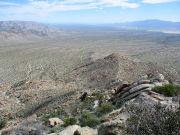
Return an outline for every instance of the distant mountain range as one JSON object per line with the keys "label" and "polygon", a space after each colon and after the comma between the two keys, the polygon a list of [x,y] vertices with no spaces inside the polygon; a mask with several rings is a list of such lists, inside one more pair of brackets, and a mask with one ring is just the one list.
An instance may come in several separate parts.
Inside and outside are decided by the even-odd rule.
{"label": "distant mountain range", "polygon": [[[63,32],[59,30],[59,27],[56,27],[52,25],[48,25],[40,23],[27,21],[0,21],[0,40],[13,39],[13,40],[20,39],[20,40],[30,38],[28,39],[43,37],[47,37],[51,36],[52,37],[60,32],[62,33]],[[175,22],[156,20],[146,20],[142,21],[137,21],[133,22],[121,23],[111,24],[107,26],[112,26],[116,28],[131,29],[140,30],[159,31],[163,32],[180,33],[180,22]],[[72,28],[68,25],[66,26],[61,27],[60,26],[61,30],[65,27],[68,28]],[[88,25],[82,25],[86,28],[87,28]],[[74,27],[76,27],[76,25],[71,25]]]}
{"label": "distant mountain range", "polygon": [[47,25],[41,23],[26,21],[0,21],[0,39],[9,39],[24,38],[41,37],[46,37],[52,35],[52,33],[58,32],[57,31],[57,30]]}
{"label": "distant mountain range", "polygon": [[133,29],[152,30],[164,30],[179,31],[180,29],[180,22],[163,21],[161,20],[143,20],[145,21],[140,21],[130,22],[122,23],[114,24],[117,26],[123,28]]}

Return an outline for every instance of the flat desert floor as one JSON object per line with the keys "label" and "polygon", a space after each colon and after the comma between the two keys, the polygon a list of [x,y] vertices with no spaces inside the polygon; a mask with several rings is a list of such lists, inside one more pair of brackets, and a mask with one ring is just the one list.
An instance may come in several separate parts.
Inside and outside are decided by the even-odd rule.
{"label": "flat desert floor", "polygon": [[14,83],[22,80],[28,77],[28,75],[31,71],[31,79],[54,79],[57,75],[60,79],[66,73],[72,70],[82,63],[86,63],[94,59],[101,58],[115,52],[119,53],[123,55],[129,56],[135,59],[147,62],[151,62],[156,63],[171,70],[175,75],[180,76],[180,34],[168,34],[157,32],[151,32],[132,30],[124,30],[116,28],[108,28],[92,26],[93,27],[65,27],[61,26],[61,33],[55,37],[48,38],[48,37],[36,40],[14,40],[0,41],[0,83],[7,82]]}

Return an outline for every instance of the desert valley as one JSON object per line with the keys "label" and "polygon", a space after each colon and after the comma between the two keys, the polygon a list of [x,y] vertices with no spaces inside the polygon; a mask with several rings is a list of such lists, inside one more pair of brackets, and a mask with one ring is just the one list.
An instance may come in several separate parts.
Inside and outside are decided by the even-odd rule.
{"label": "desert valley", "polygon": [[[167,27],[167,22],[159,21],[162,25],[158,31],[153,31],[158,27],[151,28],[150,23],[157,23],[157,20],[152,20],[148,22],[137,22],[125,24],[97,25],[51,25],[34,22],[20,21],[0,21],[0,113],[1,117],[0,122],[1,134],[4,135],[100,135],[180,135],[180,112],[179,108],[180,98],[180,34],[178,33],[180,25],[171,23]],[[158,129],[155,128],[158,124],[162,127]]]}

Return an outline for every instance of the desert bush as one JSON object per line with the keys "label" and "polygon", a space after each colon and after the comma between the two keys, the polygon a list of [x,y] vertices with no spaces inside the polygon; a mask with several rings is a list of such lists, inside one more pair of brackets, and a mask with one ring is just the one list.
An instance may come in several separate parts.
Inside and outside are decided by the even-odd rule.
{"label": "desert bush", "polygon": [[97,92],[93,94],[95,95],[97,100],[102,100],[103,98],[103,93],[105,93],[101,91],[97,91]]}
{"label": "desert bush", "polygon": [[100,124],[100,120],[93,114],[89,112],[84,112],[81,116],[79,120],[81,125],[81,126],[86,127],[84,126],[95,127],[99,124]]}
{"label": "desert bush", "polygon": [[108,103],[105,103],[103,104],[97,108],[96,113],[99,115],[106,114],[112,111],[113,111],[114,107],[115,108],[112,104]]}
{"label": "desert bush", "polygon": [[79,101],[75,103],[76,104],[72,106],[71,109],[71,114],[74,116],[78,115],[84,110],[93,111],[94,110],[93,105],[94,107],[94,100],[96,99],[90,98],[87,97],[83,102],[79,102]]}
{"label": "desert bush", "polygon": [[26,79],[15,83],[11,86],[11,88],[15,88],[19,87],[23,85],[28,81]]}
{"label": "desert bush", "polygon": [[43,120],[45,124],[48,124],[49,120],[48,122],[49,118],[52,118],[57,117],[63,119],[66,117],[67,117],[67,115],[65,111],[60,108],[59,108],[53,111],[49,114],[42,117],[42,122]]}
{"label": "desert bush", "polygon": [[176,85],[171,84],[167,84],[169,85],[159,86],[154,88],[153,91],[157,92],[158,93],[162,94],[169,97],[176,96],[180,95],[180,87]]}
{"label": "desert bush", "polygon": [[60,132],[64,130],[64,127],[60,126],[56,127],[54,127],[49,130],[50,135],[52,133],[56,133]]}
{"label": "desert bush", "polygon": [[68,117],[64,119],[64,126],[66,127],[70,125],[75,125],[77,123],[77,119],[73,117]]}
{"label": "desert bush", "polygon": [[127,127],[127,134],[130,135],[179,135],[180,133],[180,108],[176,109],[178,110],[173,110],[169,108],[161,107],[160,105],[156,105],[154,108],[154,109],[146,107],[138,106],[134,106],[129,109],[130,117],[127,121],[126,123]]}
{"label": "desert bush", "polygon": [[0,130],[6,126],[7,122],[7,120],[1,116],[0,117]]}
{"label": "desert bush", "polygon": [[49,118],[56,117],[62,118],[67,115],[65,111],[63,109],[59,108],[57,109],[56,109],[51,113],[49,114]]}

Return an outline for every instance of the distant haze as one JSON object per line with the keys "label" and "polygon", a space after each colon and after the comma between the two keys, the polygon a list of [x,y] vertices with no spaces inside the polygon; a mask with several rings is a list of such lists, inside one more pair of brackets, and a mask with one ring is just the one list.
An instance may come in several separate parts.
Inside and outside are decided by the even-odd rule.
{"label": "distant haze", "polygon": [[91,24],[112,23],[126,22],[128,21],[145,20],[154,19],[180,22],[180,10],[179,6],[180,4],[180,0],[0,0],[0,21],[16,20],[31,21],[35,21],[47,23],[60,23],[71,24],[75,23],[84,24]]}

